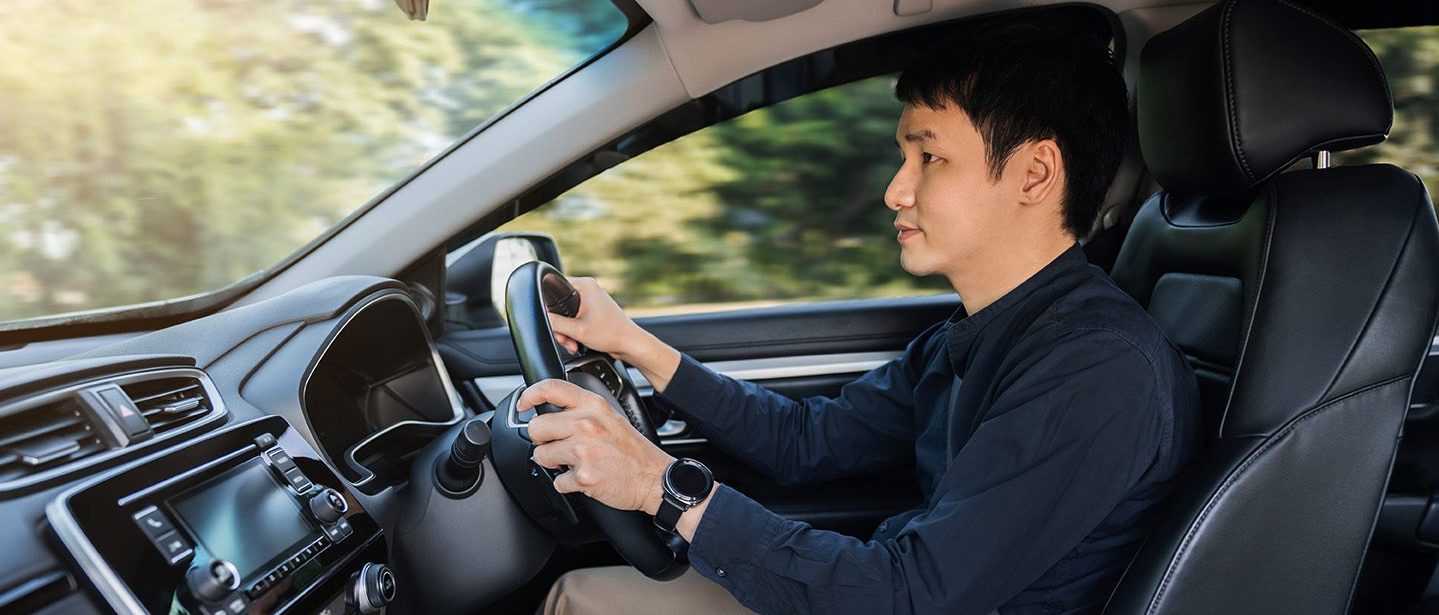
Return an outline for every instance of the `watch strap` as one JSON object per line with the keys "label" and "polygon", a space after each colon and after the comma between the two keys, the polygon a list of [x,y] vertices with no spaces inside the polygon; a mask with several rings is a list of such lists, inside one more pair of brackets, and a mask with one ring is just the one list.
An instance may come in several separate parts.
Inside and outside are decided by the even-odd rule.
{"label": "watch strap", "polygon": [[674,531],[679,519],[688,508],[680,503],[673,500],[666,494],[662,499],[661,503],[655,516],[654,522],[657,527],[668,532]]}

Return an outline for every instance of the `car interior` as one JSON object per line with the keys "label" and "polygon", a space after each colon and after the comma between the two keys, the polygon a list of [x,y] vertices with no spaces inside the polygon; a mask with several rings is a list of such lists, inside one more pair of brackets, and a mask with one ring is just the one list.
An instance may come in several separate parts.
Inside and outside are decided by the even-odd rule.
{"label": "car interior", "polygon": [[[214,293],[141,305],[0,323],[0,593],[2,613],[533,613],[559,575],[584,567],[625,564],[660,580],[685,569],[684,545],[643,516],[554,491],[552,473],[535,464],[518,393],[538,380],[561,377],[596,393],[668,454],[700,460],[723,482],[788,518],[865,540],[883,518],[921,504],[913,466],[807,486],[784,484],[732,456],[656,396],[641,373],[602,353],[566,351],[554,342],[547,313],[574,314],[578,299],[564,274],[584,269],[585,218],[534,226],[530,216],[691,136],[815,94],[886,81],[939,41],[1001,18],[1058,17],[1109,41],[1130,90],[1134,132],[1084,252],[1149,313],[1190,362],[1200,383],[1206,446],[1108,600],[1104,613],[1439,613],[1439,275],[1439,228],[1424,171],[1365,157],[1396,131],[1397,85],[1361,33],[1439,26],[1439,8],[1430,4],[1294,0],[1031,2],[960,0],[613,0],[629,24],[614,42],[496,114],[281,262]],[[834,299],[634,315],[641,326],[712,369],[792,397],[835,394],[856,377],[900,355],[911,339],[960,308],[952,291],[876,298]],[[858,202],[881,211],[882,182]]]}

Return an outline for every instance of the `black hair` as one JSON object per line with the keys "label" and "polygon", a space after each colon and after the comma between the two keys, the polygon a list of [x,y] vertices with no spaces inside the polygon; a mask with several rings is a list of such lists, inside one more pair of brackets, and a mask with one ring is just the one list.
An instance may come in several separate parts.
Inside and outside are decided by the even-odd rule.
{"label": "black hair", "polygon": [[1062,202],[1064,228],[1080,239],[1088,236],[1122,157],[1129,128],[1127,90],[1106,39],[1056,19],[1032,15],[1025,17],[1009,17],[974,25],[942,41],[899,76],[894,95],[907,105],[943,109],[952,103],[963,110],[984,140],[991,179],[998,181],[1008,160],[1022,144],[1052,138],[1059,146],[1067,180]]}

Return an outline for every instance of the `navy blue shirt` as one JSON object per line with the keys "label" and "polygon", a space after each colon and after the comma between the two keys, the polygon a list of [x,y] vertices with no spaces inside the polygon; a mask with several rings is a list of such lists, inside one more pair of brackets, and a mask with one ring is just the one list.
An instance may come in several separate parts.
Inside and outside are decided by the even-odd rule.
{"label": "navy blue shirt", "polygon": [[661,397],[715,445],[788,484],[811,483],[915,463],[925,506],[891,517],[866,541],[784,519],[727,486],[719,485],[696,531],[689,555],[693,568],[729,590],[742,604],[761,613],[1018,613],[1098,613],[1146,533],[1156,510],[1199,445],[1199,408],[1195,375],[1143,309],[1087,261],[1078,243],[1018,287],[972,316],[963,310],[917,337],[901,356],[846,385],[838,396],[792,400],[753,384],[722,377],[686,356]]}

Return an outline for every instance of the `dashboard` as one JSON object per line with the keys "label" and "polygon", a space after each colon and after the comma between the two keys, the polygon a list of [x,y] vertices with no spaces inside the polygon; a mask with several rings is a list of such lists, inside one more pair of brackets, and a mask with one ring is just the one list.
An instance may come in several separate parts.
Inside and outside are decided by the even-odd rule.
{"label": "dashboard", "polygon": [[[437,444],[475,417],[447,378],[415,296],[405,284],[381,277],[349,276],[322,280],[278,297],[128,339],[57,361],[0,369],[0,516],[10,521],[0,526],[0,613],[361,613],[426,611],[424,594],[449,594],[447,604],[479,608],[530,579],[548,557],[554,543],[515,506],[497,480],[479,482],[464,501],[435,496],[411,486],[412,476],[436,464]],[[447,586],[434,586],[443,573],[405,574],[437,566],[464,572]]]}

